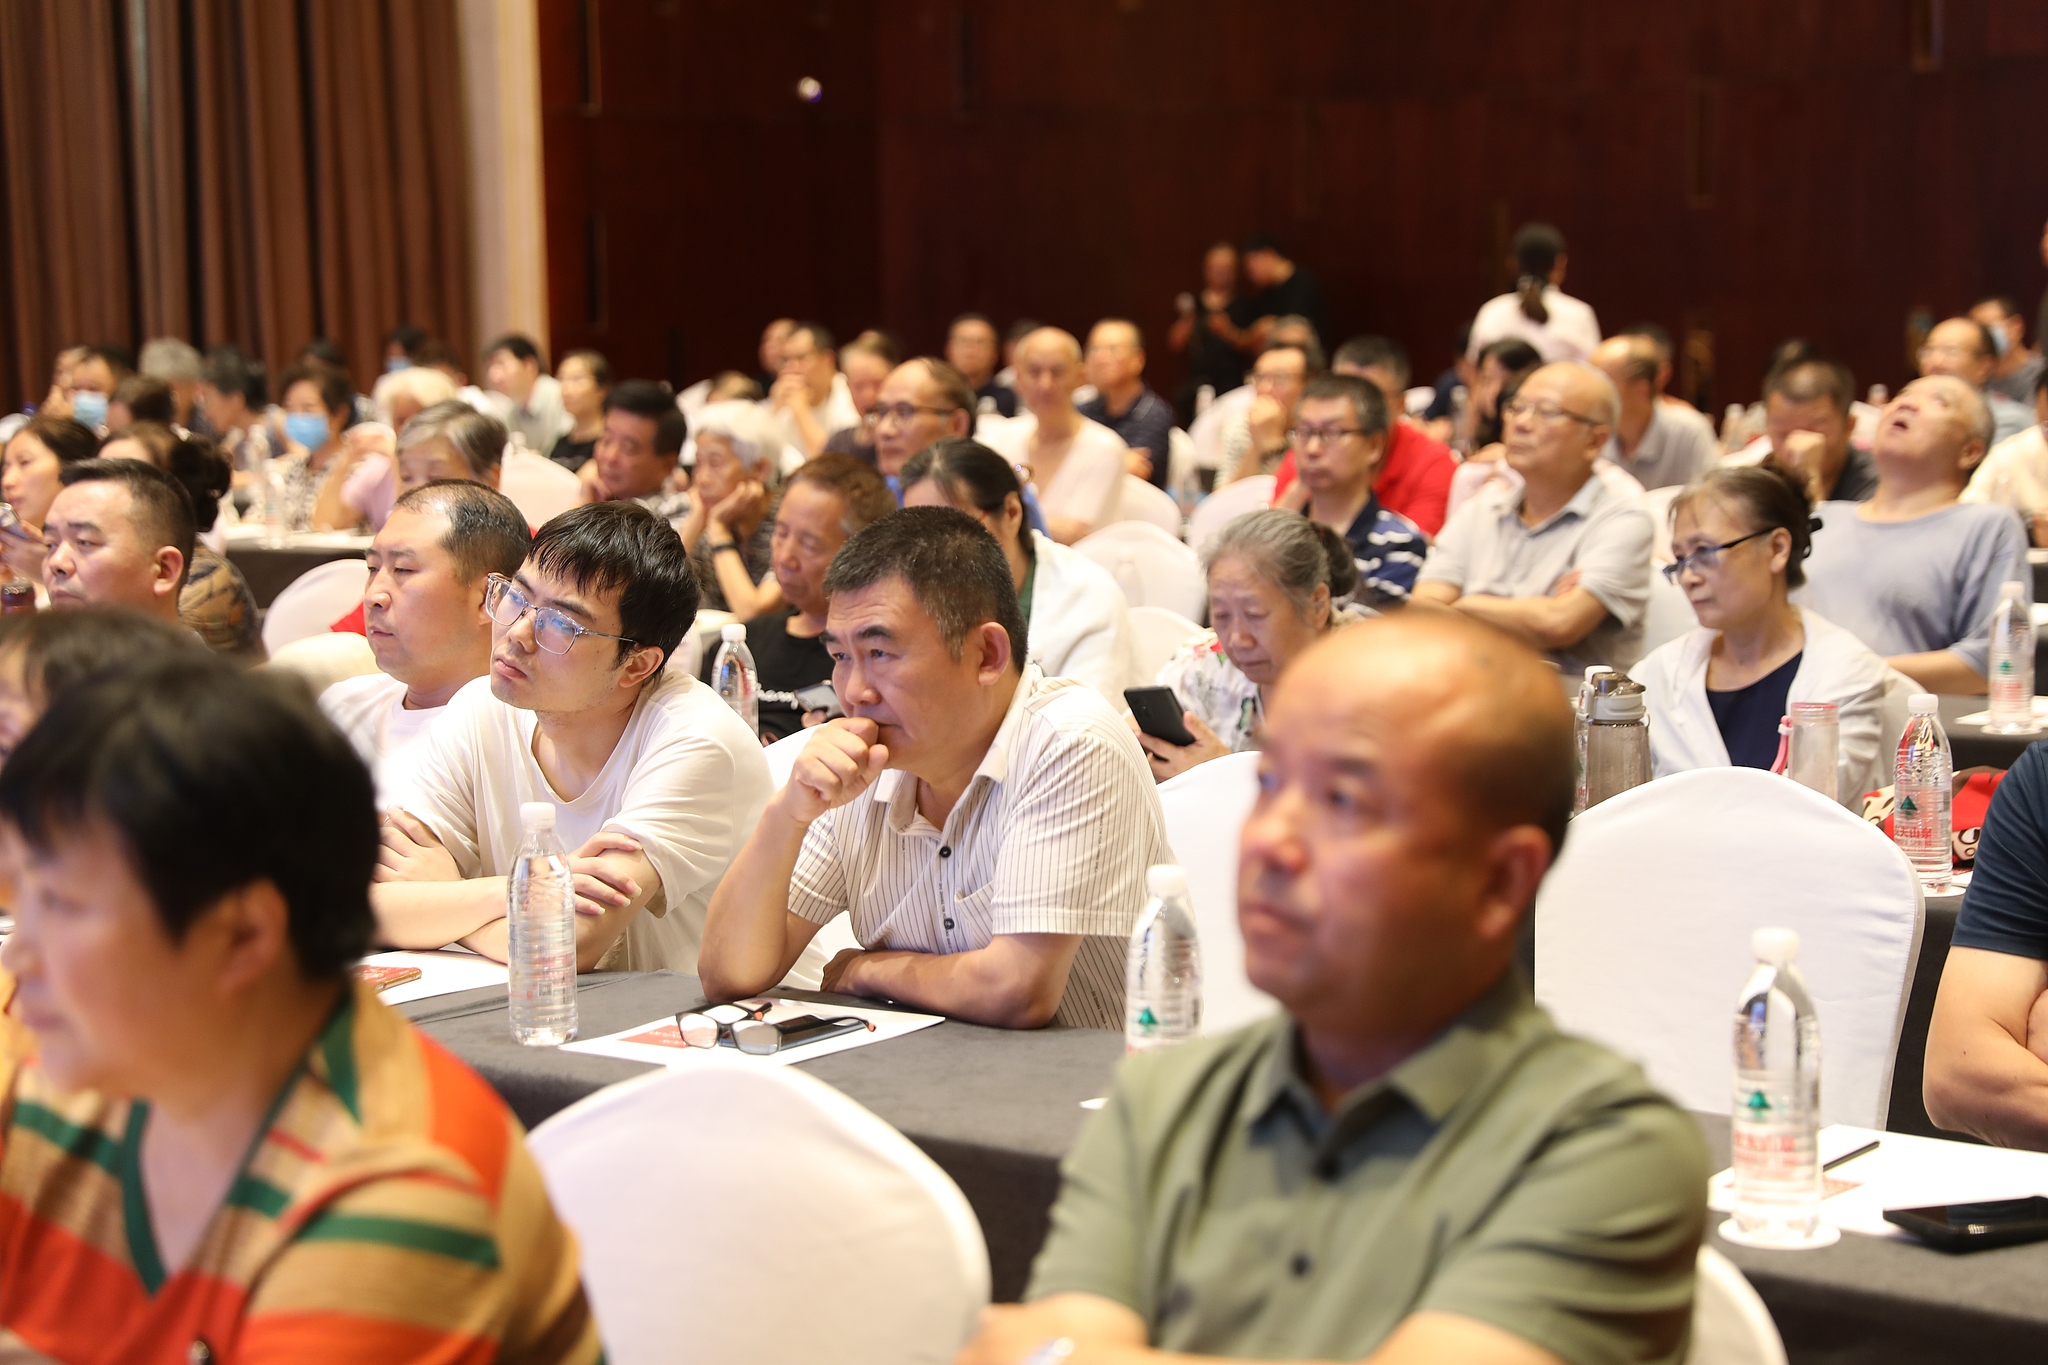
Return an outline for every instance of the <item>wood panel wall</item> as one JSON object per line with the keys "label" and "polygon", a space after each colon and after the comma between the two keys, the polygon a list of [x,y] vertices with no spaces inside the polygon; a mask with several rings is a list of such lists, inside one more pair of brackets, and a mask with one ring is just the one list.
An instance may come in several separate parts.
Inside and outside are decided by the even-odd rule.
{"label": "wood panel wall", "polygon": [[[1006,323],[1025,314],[1080,330],[1099,315],[1132,316],[1153,336],[1153,385],[1169,392],[1178,372],[1162,337],[1209,241],[1272,230],[1325,281],[1334,340],[1367,329],[1395,335],[1430,374],[1446,361],[1453,332],[1502,282],[1505,238],[1526,218],[1554,221],[1570,239],[1569,291],[1591,301],[1608,329],[1654,319],[1713,358],[1712,401],[1753,397],[1768,348],[1789,335],[1807,335],[1851,364],[1862,385],[1908,377],[1908,317],[1959,311],[1987,292],[2014,293],[2030,314],[2048,279],[2040,254],[2048,172],[2038,139],[2048,75],[2048,6],[2034,0],[1407,0],[540,0],[551,307],[557,348],[594,344],[623,372],[690,381],[720,367],[750,368],[760,324],[779,313],[816,317],[844,335],[879,324],[919,351],[939,346],[949,317],[971,307]],[[803,76],[823,83],[818,103],[797,98]]]}

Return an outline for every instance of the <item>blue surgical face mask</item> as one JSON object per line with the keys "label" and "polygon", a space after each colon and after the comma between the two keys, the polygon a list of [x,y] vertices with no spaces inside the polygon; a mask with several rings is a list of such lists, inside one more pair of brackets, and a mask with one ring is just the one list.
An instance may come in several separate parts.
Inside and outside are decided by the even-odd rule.
{"label": "blue surgical face mask", "polygon": [[408,357],[401,355],[387,357],[384,364],[385,373],[391,373],[410,368],[413,363]]}
{"label": "blue surgical face mask", "polygon": [[108,409],[108,395],[97,391],[79,390],[72,394],[73,417],[80,423],[90,428],[97,428],[106,424]]}
{"label": "blue surgical face mask", "polygon": [[329,423],[325,415],[302,413],[287,413],[284,418],[285,433],[290,440],[306,448],[309,452],[316,451],[326,444],[329,438]]}

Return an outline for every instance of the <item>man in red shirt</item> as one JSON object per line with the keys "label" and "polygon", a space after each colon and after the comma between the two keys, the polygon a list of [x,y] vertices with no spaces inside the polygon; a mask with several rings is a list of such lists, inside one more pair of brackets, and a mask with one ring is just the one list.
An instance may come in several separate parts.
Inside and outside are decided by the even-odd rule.
{"label": "man in red shirt", "polygon": [[[1389,430],[1388,449],[1372,491],[1382,506],[1411,520],[1433,538],[1442,528],[1456,462],[1448,448],[1405,417],[1405,392],[1410,376],[1410,363],[1404,348],[1390,339],[1370,335],[1352,338],[1339,347],[1332,359],[1332,373],[1353,375],[1373,383],[1385,395],[1390,413],[1397,415]],[[1296,506],[1305,496],[1296,491],[1293,501],[1286,501],[1297,473],[1291,450],[1277,471],[1276,505]]]}

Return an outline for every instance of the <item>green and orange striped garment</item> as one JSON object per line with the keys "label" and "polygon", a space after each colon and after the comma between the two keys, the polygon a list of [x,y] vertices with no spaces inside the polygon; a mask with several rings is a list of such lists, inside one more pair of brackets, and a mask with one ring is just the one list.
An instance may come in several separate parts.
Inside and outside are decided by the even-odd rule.
{"label": "green and orange striped garment", "polygon": [[165,1267],[157,1251],[138,1170],[146,1104],[54,1089],[30,1057],[25,1032],[9,1018],[0,1029],[0,1093],[5,1103],[0,1152],[0,1359],[183,1365],[193,1362],[589,1362],[602,1355],[580,1283],[574,1242],[553,1211],[516,1121],[487,1083],[358,984],[286,1086],[224,1203],[184,1267]]}

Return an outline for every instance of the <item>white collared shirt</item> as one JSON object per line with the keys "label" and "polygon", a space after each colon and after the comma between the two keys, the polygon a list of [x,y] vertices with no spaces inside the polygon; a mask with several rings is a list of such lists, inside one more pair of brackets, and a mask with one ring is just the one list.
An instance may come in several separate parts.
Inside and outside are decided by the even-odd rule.
{"label": "white collared shirt", "polygon": [[807,833],[790,884],[789,910],[820,925],[845,910],[863,948],[949,953],[985,948],[996,934],[1053,933],[1085,935],[1054,1022],[1068,1026],[1122,1028],[1127,940],[1145,899],[1148,866],[1173,860],[1154,783],[1132,733],[1093,689],[1073,680],[1046,678],[1030,664],[974,777],[939,830],[916,810],[917,778],[902,770],[887,770],[865,793],[814,821]]}

